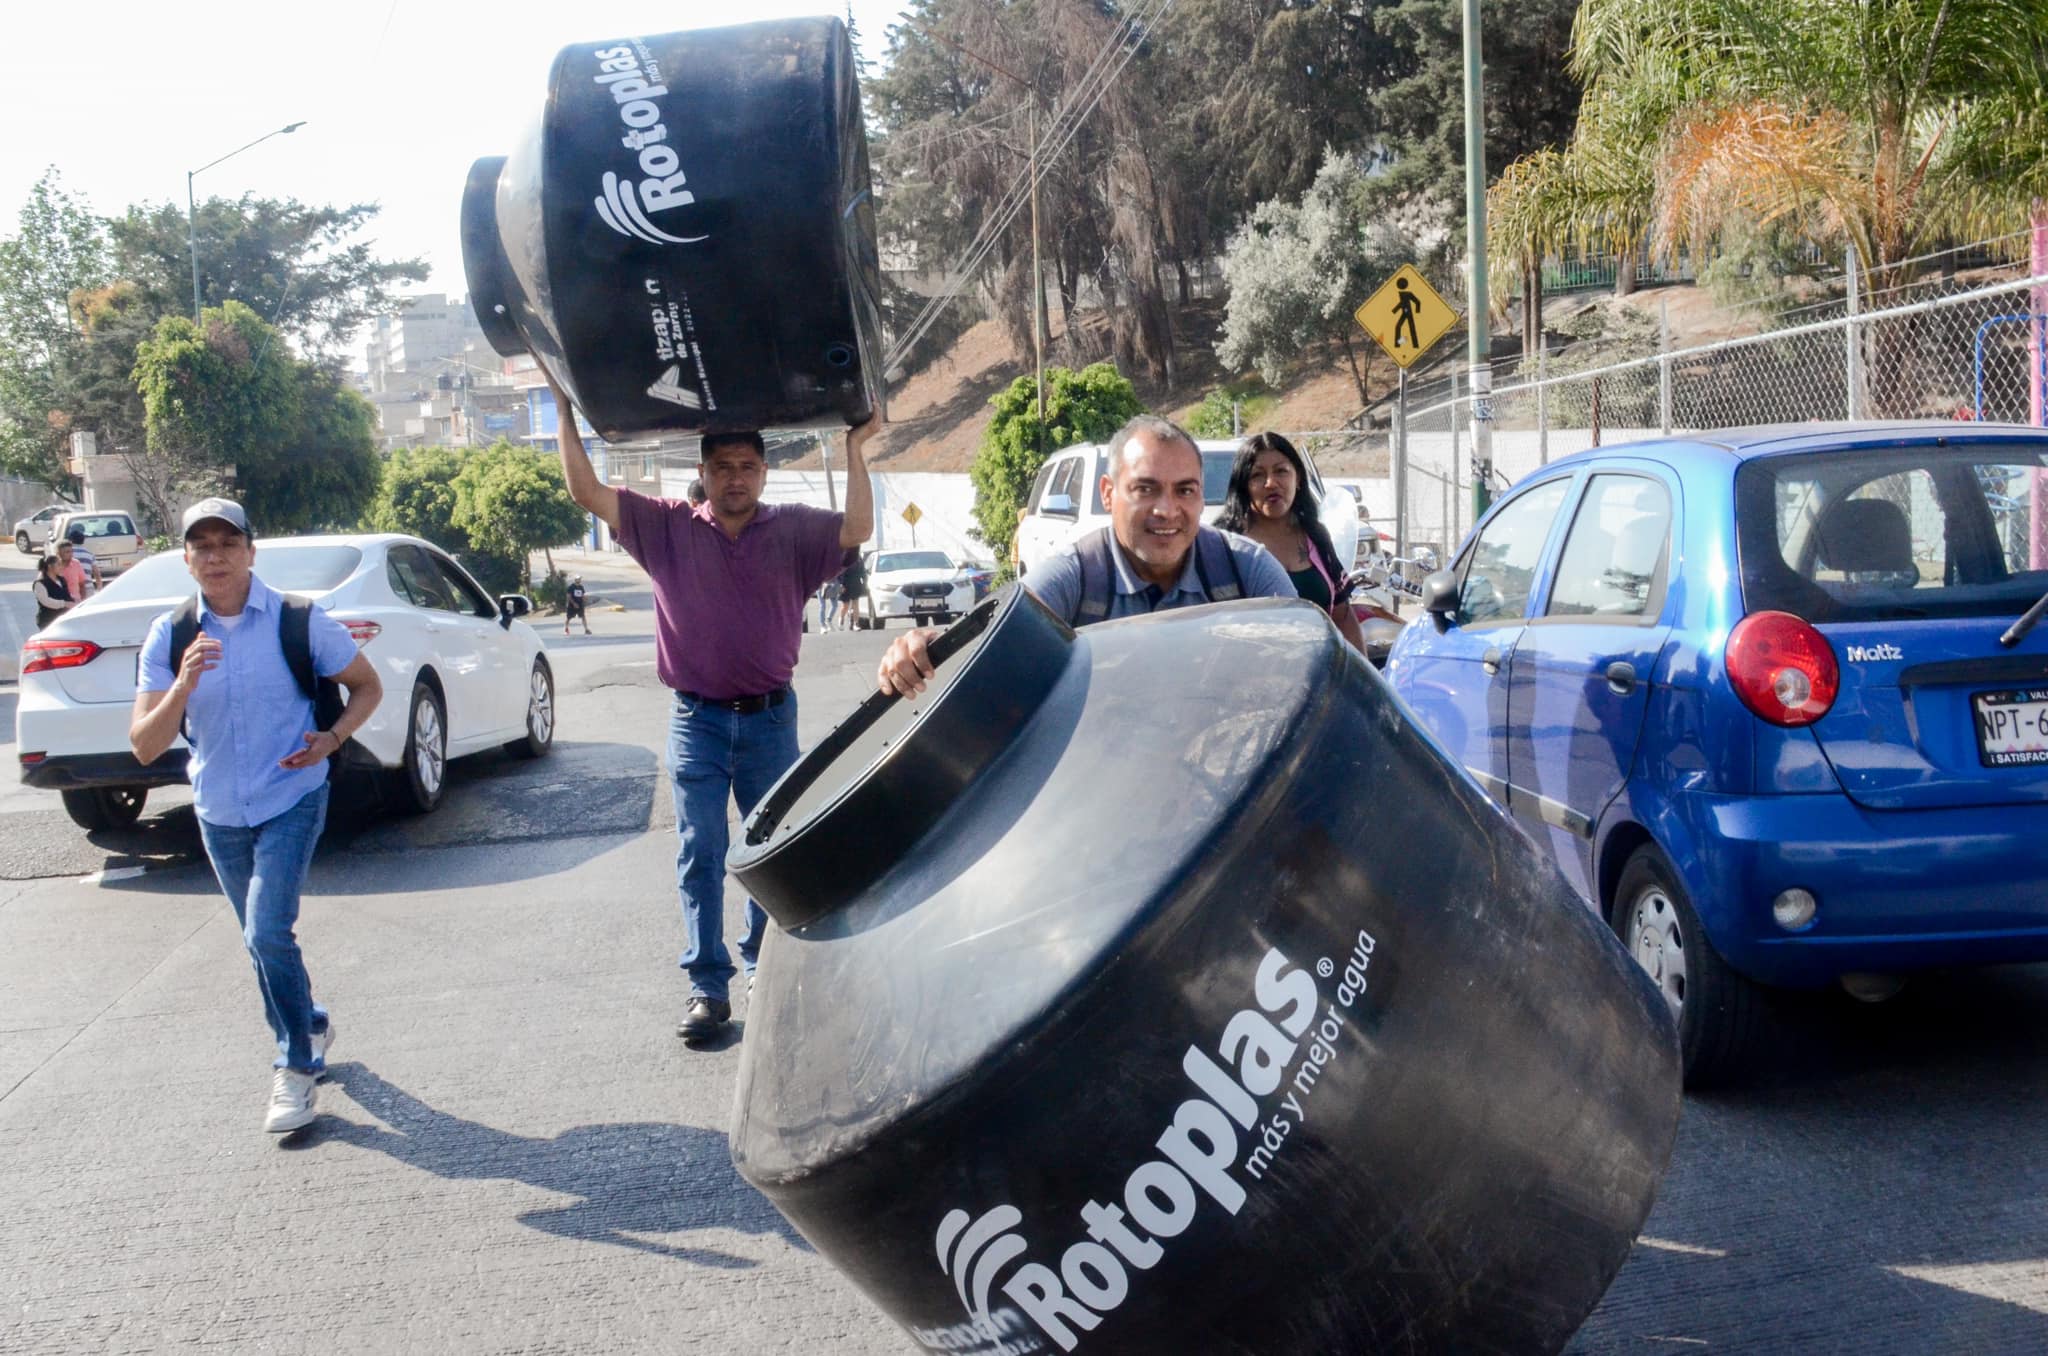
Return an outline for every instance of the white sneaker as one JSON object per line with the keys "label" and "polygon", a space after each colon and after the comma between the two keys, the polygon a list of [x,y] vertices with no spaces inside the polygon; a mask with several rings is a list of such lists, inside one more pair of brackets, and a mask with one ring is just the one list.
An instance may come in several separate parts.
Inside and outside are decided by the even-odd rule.
{"label": "white sneaker", "polygon": [[330,1015],[326,1031],[313,1033],[309,1037],[313,1058],[322,1062],[322,1070],[316,1077],[321,1081],[325,1081],[328,1076],[324,1063],[327,1052],[334,1042],[337,1032],[336,1025]]}
{"label": "white sneaker", "polygon": [[289,1069],[280,1069],[275,1072],[269,1108],[264,1127],[266,1131],[273,1134],[290,1132],[304,1127],[316,1118],[315,1104],[317,1093],[316,1080],[312,1074]]}

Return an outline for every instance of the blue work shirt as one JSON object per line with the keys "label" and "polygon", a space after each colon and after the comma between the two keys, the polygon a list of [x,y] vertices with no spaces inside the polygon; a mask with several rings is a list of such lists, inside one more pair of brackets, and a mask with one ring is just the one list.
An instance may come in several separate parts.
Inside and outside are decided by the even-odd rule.
{"label": "blue work shirt", "polygon": [[[191,752],[188,770],[197,815],[208,823],[228,827],[255,827],[283,813],[327,780],[325,764],[298,769],[280,767],[280,760],[305,748],[304,736],[314,730],[314,703],[301,690],[285,658],[279,633],[283,595],[252,575],[248,601],[232,629],[199,598],[200,633],[222,641],[221,663],[201,676],[188,697],[185,720]],[[317,605],[309,615],[309,647],[317,674],[335,677],[354,660],[358,648],[348,629]],[[176,678],[169,664],[173,611],[156,618],[142,647],[138,688],[144,692],[169,692]]]}
{"label": "blue work shirt", "polygon": [[[1112,532],[1111,539],[1115,584],[1106,620],[1208,603],[1196,563],[1196,549],[1191,546],[1178,583],[1154,602],[1149,595],[1150,586],[1135,573]],[[1240,577],[1244,597],[1294,598],[1298,595],[1288,575],[1265,547],[1245,536],[1223,531]],[[1076,545],[1071,546],[1032,570],[1023,584],[1062,619],[1072,616],[1081,599],[1082,569]]]}

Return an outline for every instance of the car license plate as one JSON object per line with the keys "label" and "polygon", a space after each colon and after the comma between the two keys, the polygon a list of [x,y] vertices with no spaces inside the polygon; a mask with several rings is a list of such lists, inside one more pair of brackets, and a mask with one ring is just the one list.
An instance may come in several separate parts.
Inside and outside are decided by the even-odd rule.
{"label": "car license plate", "polygon": [[933,599],[929,600],[919,599],[912,602],[912,612],[942,612],[945,608],[945,599]]}
{"label": "car license plate", "polygon": [[1972,698],[1981,763],[1991,767],[2048,764],[2048,688],[1978,692]]}

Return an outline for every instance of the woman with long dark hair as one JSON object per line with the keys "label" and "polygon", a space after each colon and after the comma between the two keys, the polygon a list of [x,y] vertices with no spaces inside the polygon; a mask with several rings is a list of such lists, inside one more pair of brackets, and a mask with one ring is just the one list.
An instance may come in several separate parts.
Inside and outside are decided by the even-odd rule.
{"label": "woman with long dark hair", "polygon": [[1281,564],[1301,597],[1326,610],[1341,633],[1362,654],[1365,640],[1349,603],[1335,600],[1350,563],[1339,560],[1328,532],[1320,522],[1305,463],[1291,443],[1280,433],[1261,432],[1246,440],[1234,460],[1218,527],[1250,537],[1264,546]]}
{"label": "woman with long dark hair", "polygon": [[47,626],[76,603],[61,572],[59,558],[52,553],[40,558],[37,577],[32,583],[32,591],[37,609],[35,625],[38,630]]}

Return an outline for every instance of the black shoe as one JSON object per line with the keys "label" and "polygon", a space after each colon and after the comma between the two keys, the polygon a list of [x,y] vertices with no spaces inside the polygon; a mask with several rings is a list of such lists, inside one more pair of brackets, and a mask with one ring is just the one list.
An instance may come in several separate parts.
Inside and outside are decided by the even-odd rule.
{"label": "black shoe", "polygon": [[714,1036],[727,1025],[730,1019],[730,1004],[725,1000],[700,996],[692,996],[686,1005],[684,1017],[677,1027],[677,1035],[687,1041],[703,1040]]}

